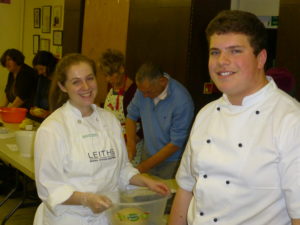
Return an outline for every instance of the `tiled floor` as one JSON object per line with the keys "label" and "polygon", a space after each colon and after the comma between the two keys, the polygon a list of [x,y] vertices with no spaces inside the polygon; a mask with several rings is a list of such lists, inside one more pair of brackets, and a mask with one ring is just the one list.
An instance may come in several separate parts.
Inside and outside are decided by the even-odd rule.
{"label": "tiled floor", "polygon": [[[36,209],[36,207],[29,207],[27,208],[21,208],[16,211],[13,215],[6,223],[6,225],[31,225],[33,224],[33,220]],[[2,223],[3,218],[7,215],[10,210],[14,208],[18,201],[20,201],[20,199],[18,198],[8,200],[4,205],[3,204],[0,208],[0,223]],[[0,202],[3,198],[3,196],[0,196]]]}

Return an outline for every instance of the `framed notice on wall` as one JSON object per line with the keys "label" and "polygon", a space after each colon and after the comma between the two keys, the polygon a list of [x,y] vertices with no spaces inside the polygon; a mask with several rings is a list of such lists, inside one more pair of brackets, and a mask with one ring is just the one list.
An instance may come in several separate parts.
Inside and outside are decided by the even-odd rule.
{"label": "framed notice on wall", "polygon": [[61,28],[62,22],[62,6],[53,6],[52,15],[52,24],[53,28]]}
{"label": "framed notice on wall", "polygon": [[40,21],[41,15],[40,17],[41,11],[41,9],[39,8],[34,8],[34,12],[33,17],[34,15],[34,21],[33,19],[34,23],[34,28],[40,28]]}
{"label": "framed notice on wall", "polygon": [[62,35],[63,37],[62,31],[58,30],[54,30],[53,33],[53,45],[59,46],[62,45],[62,37],[63,39]]}
{"label": "framed notice on wall", "polygon": [[39,50],[48,51],[50,50],[50,39],[40,39],[40,46]]}
{"label": "framed notice on wall", "polygon": [[51,6],[42,6],[42,33],[50,33],[51,31]]}
{"label": "framed notice on wall", "polygon": [[33,53],[36,54],[39,50],[40,39],[40,35],[33,35]]}

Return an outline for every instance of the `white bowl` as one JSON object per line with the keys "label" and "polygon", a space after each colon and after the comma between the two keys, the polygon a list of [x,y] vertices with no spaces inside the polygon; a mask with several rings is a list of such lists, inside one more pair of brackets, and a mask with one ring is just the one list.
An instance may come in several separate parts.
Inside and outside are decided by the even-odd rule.
{"label": "white bowl", "polygon": [[119,196],[119,201],[113,204],[111,208],[107,210],[107,214],[111,225],[161,225],[163,220],[164,213],[168,196],[162,196],[148,189],[140,188],[141,189],[136,189],[120,192]]}

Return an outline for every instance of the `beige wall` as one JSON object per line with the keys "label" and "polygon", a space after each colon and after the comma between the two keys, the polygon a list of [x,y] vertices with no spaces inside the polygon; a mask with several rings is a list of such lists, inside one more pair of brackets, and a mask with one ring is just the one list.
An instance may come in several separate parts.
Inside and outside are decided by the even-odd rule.
{"label": "beige wall", "polygon": [[[33,51],[33,35],[40,35],[40,38],[47,39],[51,40],[50,41],[50,50],[54,55],[61,56],[61,46],[53,46],[52,42],[53,40],[53,30],[63,30],[63,14],[64,0],[27,0],[25,1],[24,10],[24,25],[23,48],[23,52],[27,59],[26,61],[30,66],[34,56]],[[51,6],[53,11],[53,6],[61,6],[62,8],[62,16],[61,27],[59,28],[53,28],[51,24],[51,33],[43,33],[41,32],[41,28],[34,28],[33,25],[33,9],[36,8],[42,8],[42,6]],[[50,18],[53,19],[53,17]]]}
{"label": "beige wall", "polygon": [[[129,0],[86,0],[83,32],[82,53],[92,58],[97,61],[100,55],[105,49],[109,48],[113,48],[118,49],[125,53],[126,48],[127,36],[127,31],[129,11]],[[99,94],[97,98],[97,103],[103,103],[106,96],[107,90],[107,84],[104,78],[103,74],[98,73],[99,81]]]}
{"label": "beige wall", "polygon": [[279,10],[280,0],[231,0],[231,9],[236,9],[248,11],[253,13],[258,16],[278,16],[279,14]]}
{"label": "beige wall", "polygon": [[[25,57],[25,62],[30,66],[34,56],[33,51],[33,35],[35,34],[40,35],[40,38],[50,39],[50,51],[56,55],[59,55],[61,52],[61,47],[54,46],[52,45],[53,33],[53,29],[51,26],[51,33],[42,33],[40,28],[33,28],[33,8],[40,8],[45,5],[51,5],[52,7],[58,5],[62,6],[62,28],[55,28],[55,30],[63,30],[63,14],[64,0],[14,0],[9,4],[0,4],[0,27],[1,31],[0,40],[0,55],[2,55],[5,50],[9,48],[14,48],[18,49],[24,53]],[[7,70],[1,66],[0,69],[0,105],[2,105],[4,96],[4,90],[7,79]]]}
{"label": "beige wall", "polygon": [[[22,40],[23,22],[24,0],[19,0],[15,1],[11,1],[11,4],[0,4],[0,27],[1,31],[0,40],[0,56],[7,48],[14,48],[22,50]],[[6,84],[7,78],[7,70],[0,65],[0,105],[3,105],[4,89]]]}
{"label": "beige wall", "polygon": [[[86,0],[82,49],[82,53],[92,58],[97,61],[101,53],[108,48],[115,48],[120,50],[125,53],[126,47],[129,10],[129,0]],[[50,51],[56,55],[61,54],[62,48],[52,45],[53,33],[53,28],[50,33],[42,33],[40,28],[33,28],[33,8],[40,8],[45,5],[50,5],[52,6],[61,5],[63,13],[64,0],[15,0],[8,4],[0,4],[0,28],[7,32],[1,32],[0,39],[1,46],[0,47],[1,55],[7,48],[16,48],[22,51],[25,56],[25,62],[30,65],[34,56],[33,51],[33,34],[40,35],[40,38],[50,39],[51,44]],[[98,103],[103,102],[107,92],[107,84],[102,74],[99,74],[99,95],[97,98]],[[7,70],[0,68],[0,101],[3,99],[5,86],[7,78]],[[55,30],[62,30],[62,27]]]}

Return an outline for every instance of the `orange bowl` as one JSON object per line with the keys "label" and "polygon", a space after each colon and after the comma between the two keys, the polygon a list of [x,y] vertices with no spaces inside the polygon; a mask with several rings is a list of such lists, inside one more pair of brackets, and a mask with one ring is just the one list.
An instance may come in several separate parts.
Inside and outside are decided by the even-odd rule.
{"label": "orange bowl", "polygon": [[26,112],[29,111],[25,108],[0,108],[1,116],[2,120],[7,123],[20,123],[24,120],[26,116]]}

